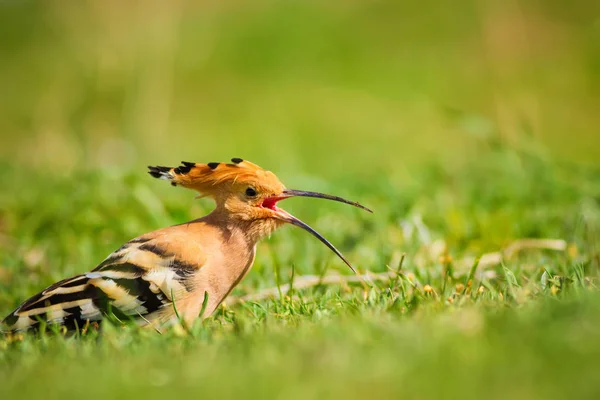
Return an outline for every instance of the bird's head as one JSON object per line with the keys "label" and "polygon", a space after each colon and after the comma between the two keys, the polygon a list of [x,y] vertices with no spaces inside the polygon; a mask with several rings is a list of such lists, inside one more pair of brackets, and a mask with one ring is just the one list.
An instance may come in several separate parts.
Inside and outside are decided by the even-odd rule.
{"label": "bird's head", "polygon": [[149,172],[153,177],[171,181],[172,186],[181,186],[198,191],[202,197],[211,197],[215,200],[218,210],[224,211],[232,218],[246,224],[261,236],[268,234],[282,224],[287,223],[297,226],[307,231],[317,238],[335,253],[354,271],[354,269],[346,259],[328,240],[302,221],[277,206],[279,201],[293,197],[309,197],[327,199],[352,205],[370,212],[372,211],[358,203],[347,200],[340,197],[314,192],[287,189],[276,175],[250,162],[235,157],[231,163],[210,163],[206,164],[183,162],[182,166],[174,168],[168,167],[149,167]]}

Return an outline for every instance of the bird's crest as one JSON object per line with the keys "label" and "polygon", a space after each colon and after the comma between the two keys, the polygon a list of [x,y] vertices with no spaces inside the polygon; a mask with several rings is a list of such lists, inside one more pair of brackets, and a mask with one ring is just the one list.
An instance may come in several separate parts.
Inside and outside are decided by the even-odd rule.
{"label": "bird's crest", "polygon": [[156,178],[169,180],[173,186],[181,186],[198,191],[204,196],[211,196],[216,197],[220,192],[227,191],[233,185],[249,185],[259,189],[265,189],[271,191],[281,191],[286,188],[273,173],[262,168],[257,165],[239,158],[233,158],[230,163],[213,162],[205,164],[189,162],[183,162],[180,167],[149,166],[149,174]]}

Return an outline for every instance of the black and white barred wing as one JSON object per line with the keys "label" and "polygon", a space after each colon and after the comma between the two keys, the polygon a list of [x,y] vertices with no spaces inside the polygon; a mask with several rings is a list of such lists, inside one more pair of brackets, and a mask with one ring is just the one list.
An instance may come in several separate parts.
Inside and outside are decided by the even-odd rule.
{"label": "black and white barred wing", "polygon": [[81,329],[89,323],[111,317],[121,321],[133,319],[144,325],[162,312],[172,313],[174,298],[178,299],[187,292],[185,276],[181,269],[174,268],[174,259],[156,250],[156,246],[130,242],[133,246],[125,246],[114,253],[95,269],[91,272],[58,282],[26,301],[1,322],[8,331],[22,331],[37,327],[43,321],[50,325],[64,326],[69,330]]}

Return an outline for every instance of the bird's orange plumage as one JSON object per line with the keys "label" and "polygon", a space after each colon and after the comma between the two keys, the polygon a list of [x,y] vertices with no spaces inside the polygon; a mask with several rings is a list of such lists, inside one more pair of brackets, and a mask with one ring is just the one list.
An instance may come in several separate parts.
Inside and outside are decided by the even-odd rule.
{"label": "bird's orange plumage", "polygon": [[214,199],[217,207],[209,215],[191,222],[154,231],[127,242],[91,271],[56,283],[26,301],[4,319],[3,324],[7,331],[22,331],[37,327],[43,322],[77,330],[112,317],[119,321],[130,319],[141,325],[151,326],[157,329],[181,322],[191,325],[203,309],[203,317],[209,316],[248,272],[254,261],[256,243],[284,223],[289,223],[307,230],[330,248],[352,268],[347,260],[326,240],[310,227],[277,206],[277,202],[293,196],[315,197],[344,202],[363,208],[360,204],[324,194],[287,189],[273,173],[242,159],[232,159],[232,163],[216,163],[200,164],[184,162],[180,167],[149,167],[149,173],[154,177],[170,181],[173,185],[190,188]]}
{"label": "bird's orange plumage", "polygon": [[272,171],[267,171],[255,164],[241,159],[233,159],[231,163],[211,163],[205,164],[184,162],[182,166],[174,168],[164,167],[153,167],[152,174],[160,178],[170,180],[174,186],[181,186],[198,191],[205,196],[217,197],[230,192],[233,186],[251,186],[262,192],[273,192],[282,191],[285,187]]}

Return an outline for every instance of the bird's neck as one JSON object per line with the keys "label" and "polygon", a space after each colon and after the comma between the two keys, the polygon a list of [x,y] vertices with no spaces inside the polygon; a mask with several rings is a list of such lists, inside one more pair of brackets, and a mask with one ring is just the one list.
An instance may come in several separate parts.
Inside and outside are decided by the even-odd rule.
{"label": "bird's neck", "polygon": [[217,207],[213,212],[206,216],[203,220],[208,223],[217,226],[224,231],[228,235],[243,236],[245,241],[252,247],[259,241],[273,233],[283,223],[274,219],[248,220],[229,212],[225,208]]}

